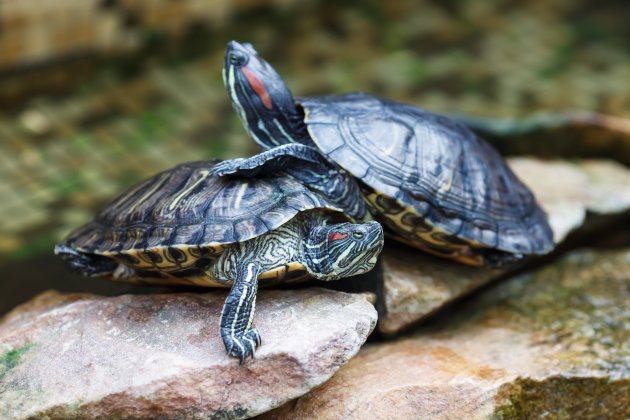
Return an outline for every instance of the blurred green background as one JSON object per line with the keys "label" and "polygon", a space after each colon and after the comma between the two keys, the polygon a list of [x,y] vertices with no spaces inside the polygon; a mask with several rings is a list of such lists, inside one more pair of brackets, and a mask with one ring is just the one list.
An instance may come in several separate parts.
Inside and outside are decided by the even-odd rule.
{"label": "blurred green background", "polygon": [[623,1],[535,0],[518,3],[504,0],[392,1],[337,2],[330,0],[136,0],[21,0],[0,2],[0,274],[0,314],[42,289],[89,290],[116,293],[129,287],[81,279],[68,273],[52,254],[52,243],[91,217],[100,206],[137,180],[184,161],[247,155],[256,150],[232,110],[220,78],[224,47],[229,39],[251,42],[279,71],[297,96],[361,90],[410,103],[438,112],[500,117],[519,117],[571,109],[588,110],[628,117],[630,109],[630,3]]}

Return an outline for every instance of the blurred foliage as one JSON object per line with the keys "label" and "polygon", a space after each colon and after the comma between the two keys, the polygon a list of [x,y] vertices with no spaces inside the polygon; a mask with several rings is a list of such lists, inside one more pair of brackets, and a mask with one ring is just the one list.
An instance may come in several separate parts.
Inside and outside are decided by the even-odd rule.
{"label": "blurred foliage", "polygon": [[[519,4],[505,0],[395,1],[336,2],[328,0],[296,2],[248,1],[221,15],[221,21],[202,22],[186,14],[175,33],[159,25],[137,5],[133,19],[127,17],[121,31],[135,39],[134,47],[91,52],[0,73],[0,90],[5,111],[0,113],[0,258],[23,257],[49,251],[53,242],[91,217],[102,204],[138,180],[183,161],[239,156],[256,151],[230,106],[220,78],[224,46],[229,39],[251,42],[279,70],[296,95],[307,95],[360,90],[411,103],[439,112],[506,117],[522,116],[576,108],[623,116],[630,111],[630,28],[627,24],[630,6],[624,1],[534,0]],[[104,14],[128,10],[128,2],[107,2]]]}

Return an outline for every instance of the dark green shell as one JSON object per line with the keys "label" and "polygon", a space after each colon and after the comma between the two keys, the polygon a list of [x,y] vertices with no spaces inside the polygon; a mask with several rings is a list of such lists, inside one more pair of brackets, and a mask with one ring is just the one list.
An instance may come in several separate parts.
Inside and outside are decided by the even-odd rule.
{"label": "dark green shell", "polygon": [[325,200],[290,177],[273,177],[250,179],[213,176],[209,174],[216,161],[202,161],[183,164],[149,178],[119,196],[102,210],[95,219],[70,234],[65,243],[82,252],[114,256],[125,254],[151,258],[169,259],[176,263],[178,259],[191,260],[188,256],[199,257],[194,253],[203,248],[214,248],[218,253],[224,245],[254,238],[282,225],[301,212],[314,209],[337,210]]}
{"label": "dark green shell", "polygon": [[446,117],[430,113],[418,108],[358,93],[301,99],[297,103],[305,109],[305,121],[312,139],[327,157],[362,181],[368,201],[384,218],[383,222],[391,227],[410,243],[422,242],[423,249],[435,244],[436,249],[461,246],[486,247],[512,253],[543,254],[554,248],[552,233],[543,210],[538,206],[532,193],[514,174],[495,150],[464,126]]}

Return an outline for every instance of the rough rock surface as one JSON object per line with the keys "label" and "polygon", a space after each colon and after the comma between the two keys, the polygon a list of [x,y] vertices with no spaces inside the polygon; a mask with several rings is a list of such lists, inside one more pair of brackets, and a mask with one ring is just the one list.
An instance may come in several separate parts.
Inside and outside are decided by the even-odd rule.
{"label": "rough rock surface", "polygon": [[64,295],[48,292],[10,313],[0,325],[0,418],[25,418],[29,417],[78,418],[94,417],[111,418],[244,418],[269,410],[303,394],[327,380],[340,367],[356,354],[375,325],[376,312],[363,296],[318,289],[306,289],[297,291],[259,291],[255,324],[262,334],[263,342],[254,360],[248,359],[242,368],[236,359],[227,357],[218,333],[218,321],[225,293],[149,295],[128,295],[112,298],[89,295]]}
{"label": "rough rock surface", "polygon": [[[583,225],[588,212],[606,215],[614,215],[630,209],[630,170],[614,162],[601,160],[567,161],[544,161],[528,158],[512,158],[508,162],[517,174],[533,191],[548,215],[556,242],[562,241],[569,232]],[[498,270],[465,266],[416,252],[406,247],[394,248],[389,243],[383,254],[385,304],[387,313],[379,319],[378,330],[386,334],[395,333],[419,321],[450,302],[497,278],[502,272]]]}
{"label": "rough rock surface", "polygon": [[308,418],[385,419],[395,412],[397,418],[477,419],[482,418],[626,418],[630,417],[630,321],[630,250],[601,253],[585,251],[572,254],[563,260],[532,275],[523,275],[501,284],[474,300],[468,302],[436,325],[396,342],[368,345],[327,383],[306,395],[268,414],[262,418]]}
{"label": "rough rock surface", "polygon": [[393,334],[424,318],[445,305],[496,278],[502,273],[499,269],[472,267],[435,257],[405,246],[399,246],[389,243],[382,254],[383,280],[383,293],[385,300],[386,313],[380,317],[378,324],[378,330],[385,334]]}
{"label": "rough rock surface", "polygon": [[585,221],[588,212],[604,215],[614,215],[630,209],[630,170],[616,162],[601,160],[563,161],[544,161],[528,158],[513,158],[509,161],[511,167],[520,178],[533,190],[538,200],[547,213],[554,233],[554,238],[556,242],[562,241],[570,231],[580,227]]}

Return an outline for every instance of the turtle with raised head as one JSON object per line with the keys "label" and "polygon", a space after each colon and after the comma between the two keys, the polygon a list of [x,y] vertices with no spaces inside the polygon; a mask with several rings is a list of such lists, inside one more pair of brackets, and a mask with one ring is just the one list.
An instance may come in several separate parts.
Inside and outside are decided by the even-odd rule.
{"label": "turtle with raised head", "polygon": [[[516,176],[497,152],[463,125],[448,118],[412,106],[359,93],[295,99],[279,75],[250,45],[231,41],[226,51],[223,78],[233,105],[249,134],[264,151],[250,158],[225,161],[212,170],[217,175],[237,174],[247,176],[284,171],[324,194],[353,217],[359,219],[365,216],[365,202],[369,210],[397,239],[428,252],[469,264],[500,266],[529,254],[545,254],[554,248],[553,236],[545,214],[532,193]],[[347,171],[358,186],[341,188],[340,183]]]}
{"label": "turtle with raised head", "polygon": [[221,313],[220,332],[228,354],[243,360],[261,344],[260,333],[252,327],[258,282],[269,283],[313,277],[320,280],[332,280],[364,273],[373,268],[383,244],[383,230],[377,222],[351,223],[346,215],[319,195],[291,177],[277,176],[249,179],[223,178],[211,175],[216,162],[204,161],[183,164],[149,178],[121,195],[108,205],[90,222],[71,233],[55,250],[71,268],[88,277],[108,277],[118,281],[172,284],[190,284],[215,287],[232,287]]}

